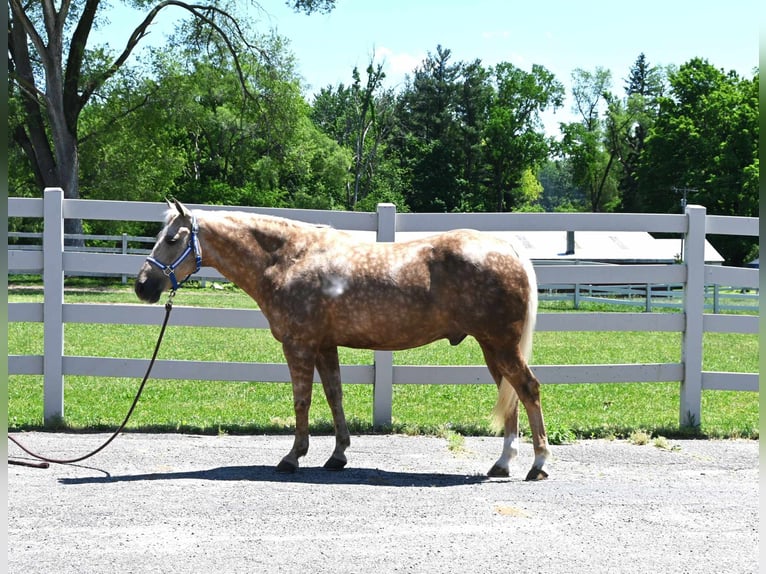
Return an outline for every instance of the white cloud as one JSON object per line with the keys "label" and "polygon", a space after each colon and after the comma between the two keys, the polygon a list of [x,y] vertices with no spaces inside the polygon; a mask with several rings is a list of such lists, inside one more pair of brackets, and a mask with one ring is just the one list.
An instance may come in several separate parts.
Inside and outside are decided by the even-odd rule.
{"label": "white cloud", "polygon": [[406,75],[412,75],[415,69],[420,66],[426,57],[426,53],[418,54],[413,54],[405,52],[395,52],[391,49],[383,46],[375,49],[375,61],[381,63],[389,83],[393,85],[403,82]]}

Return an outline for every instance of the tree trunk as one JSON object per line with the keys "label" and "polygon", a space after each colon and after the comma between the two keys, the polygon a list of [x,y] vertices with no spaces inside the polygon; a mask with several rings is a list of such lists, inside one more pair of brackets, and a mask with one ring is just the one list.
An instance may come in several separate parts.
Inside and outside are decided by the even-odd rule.
{"label": "tree trunk", "polygon": [[[77,132],[78,117],[82,106],[77,89],[79,70],[65,78],[63,42],[63,24],[66,19],[69,4],[62,5],[60,13],[56,13],[53,2],[44,2],[42,11],[47,40],[46,45],[34,28],[33,22],[27,18],[21,3],[11,2],[12,18],[9,28],[9,51],[12,56],[11,65],[16,76],[27,120],[26,125],[14,129],[14,139],[28,156],[39,187],[59,187],[63,189],[65,198],[79,199],[79,168]],[[33,44],[44,70],[45,90],[38,88],[28,41]],[[73,219],[64,221],[65,234],[82,234],[82,221]],[[75,34],[76,40],[70,48],[70,52],[84,49],[86,35]],[[98,6],[98,2],[89,0],[84,13],[90,18]],[[65,245],[82,246],[85,242],[81,239],[66,238]],[[92,20],[87,21],[88,28]]]}
{"label": "tree trunk", "polygon": [[[53,51],[50,55],[57,64],[47,71],[46,78],[46,92],[45,97],[47,106],[55,157],[55,181],[46,182],[46,186],[57,186],[63,189],[65,199],[79,199],[79,168],[77,126],[80,109],[78,105],[73,109],[67,109],[65,93],[65,85],[63,77],[63,67],[60,61],[62,51]],[[82,234],[82,221],[75,219],[67,219],[64,223],[65,234]],[[81,239],[66,238],[65,245],[82,247],[85,242]]]}

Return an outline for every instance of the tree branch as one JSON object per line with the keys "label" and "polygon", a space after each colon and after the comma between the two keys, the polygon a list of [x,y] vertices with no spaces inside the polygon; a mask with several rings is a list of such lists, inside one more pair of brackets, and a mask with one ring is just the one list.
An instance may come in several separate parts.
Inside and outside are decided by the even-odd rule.
{"label": "tree branch", "polygon": [[[10,28],[8,38],[10,58],[9,65],[9,75],[21,92],[20,98],[26,117],[26,130],[20,125],[14,129],[14,139],[22,148],[29,158],[37,183],[43,185],[50,181],[50,176],[55,170],[55,162],[42,115],[42,110],[46,104],[44,96],[36,86],[27,42],[28,32],[20,19],[16,19]],[[22,8],[17,0],[10,0],[13,5]]]}
{"label": "tree branch", "polygon": [[10,55],[9,62],[9,79],[17,85],[24,94],[38,105],[43,105],[44,99],[44,94],[37,87],[34,82],[34,77],[30,61],[29,53],[26,39],[27,35],[23,26],[9,26],[8,41],[8,51]]}
{"label": "tree branch", "polygon": [[77,133],[73,127],[83,105],[88,101],[79,98],[78,93],[79,85],[82,72],[82,66],[87,42],[99,5],[100,0],[87,0],[81,16],[76,27],[70,42],[69,54],[64,75],[64,107],[67,112],[67,121],[72,132]]}
{"label": "tree branch", "polygon": [[92,137],[96,136],[107,128],[116,124],[122,119],[127,116],[146,105],[151,98],[156,93],[157,89],[144,95],[140,102],[126,109],[119,114],[111,118],[100,128],[82,136],[78,137],[78,142],[83,143]]}
{"label": "tree branch", "polygon": [[15,19],[20,25],[35,47],[41,58],[47,64],[49,60],[47,56],[45,43],[38,33],[33,24],[26,14],[25,8],[21,5],[20,0],[9,0],[10,7]]}
{"label": "tree branch", "polygon": [[34,145],[32,143],[27,133],[21,125],[17,125],[14,129],[14,133],[13,140],[19,145],[30,160],[29,164],[32,170],[36,185],[41,188],[45,186],[45,180],[40,169],[41,162],[36,160],[37,156]]}
{"label": "tree branch", "polygon": [[245,40],[245,35],[235,18],[226,11],[213,5],[201,5],[191,4],[177,0],[164,0],[155,5],[131,35],[123,51],[106,71],[97,79],[89,83],[83,91],[80,97],[80,105],[83,106],[88,100],[96,89],[112,77],[125,62],[143,37],[147,34],[147,29],[162,9],[172,6],[182,8],[214,29],[225,43],[234,61],[243,91],[246,96],[251,96],[234,45],[226,32],[207,13],[220,16],[227,20],[244,44],[249,48],[257,50],[264,57],[264,52]]}

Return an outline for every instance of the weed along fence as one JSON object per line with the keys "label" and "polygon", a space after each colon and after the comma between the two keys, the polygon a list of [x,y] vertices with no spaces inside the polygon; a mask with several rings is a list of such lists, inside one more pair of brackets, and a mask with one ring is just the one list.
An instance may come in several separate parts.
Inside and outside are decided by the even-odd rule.
{"label": "weed along fence", "polygon": [[[682,285],[684,313],[626,312],[538,313],[537,331],[641,331],[682,333],[680,362],[644,364],[574,365],[533,365],[533,370],[543,384],[629,382],[678,382],[680,386],[679,422],[682,426],[701,422],[701,390],[759,391],[758,373],[703,372],[703,332],[756,334],[758,330],[758,316],[705,314],[706,285],[735,285],[745,289],[758,289],[758,270],[705,264],[705,234],[758,236],[758,218],[708,216],[703,206],[688,206],[684,215],[563,213],[401,214],[391,204],[381,204],[374,213],[273,209],[244,207],[239,209],[330,225],[373,237],[378,241],[402,240],[414,235],[468,227],[511,237],[520,231],[612,231],[639,231],[677,234],[684,237],[682,263],[638,265],[535,265],[539,284],[620,285]],[[43,375],[44,385],[44,420],[46,424],[65,419],[64,382],[65,376],[142,377],[149,360],[117,357],[68,356],[64,354],[64,324],[69,323],[160,325],[164,314],[159,306],[140,304],[79,304],[64,303],[64,277],[100,273],[117,276],[135,276],[146,255],[73,251],[64,248],[64,219],[158,222],[158,229],[167,206],[163,203],[75,200],[64,199],[60,188],[48,188],[41,199],[15,198],[8,199],[8,216],[44,219],[43,249],[38,251],[8,247],[8,271],[43,275],[44,302],[8,304],[9,322],[43,322],[44,355],[8,355],[9,375]],[[393,384],[494,384],[485,366],[394,366],[392,352],[375,352],[372,365],[341,365],[343,382],[373,385],[373,423],[380,427],[391,423]],[[289,382],[287,364],[166,360],[157,360],[151,377],[159,379]],[[176,305],[171,320],[172,325],[268,329],[267,321],[258,309],[193,308]],[[199,277],[223,279],[216,271],[203,267]],[[228,209],[220,206],[190,206],[211,209]]]}

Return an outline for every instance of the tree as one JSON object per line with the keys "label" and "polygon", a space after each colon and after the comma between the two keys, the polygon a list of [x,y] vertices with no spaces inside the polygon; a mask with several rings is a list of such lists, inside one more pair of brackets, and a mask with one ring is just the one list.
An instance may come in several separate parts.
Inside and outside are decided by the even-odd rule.
{"label": "tree", "polygon": [[[112,81],[113,89],[96,100],[83,112],[82,125],[94,133],[82,141],[84,162],[81,167],[81,186],[89,197],[111,197],[155,201],[171,194],[186,202],[262,206],[335,208],[345,206],[342,195],[351,155],[318,130],[309,118],[309,106],[302,96],[291,58],[279,36],[259,39],[260,45],[269,46],[271,57],[267,66],[261,59],[245,54],[240,59],[242,75],[253,98],[240,98],[240,78],[226,49],[200,55],[192,51],[180,37],[165,48],[153,51],[152,71],[138,84]],[[116,109],[136,107],[132,112],[119,118]]]}
{"label": "tree", "polygon": [[[694,58],[668,74],[669,93],[659,99],[658,116],[647,138],[638,173],[639,191],[646,210],[670,213],[679,213],[681,197],[672,191],[677,188],[696,189],[690,200],[705,206],[710,214],[758,217],[759,212],[758,175],[759,108],[758,103],[758,73],[751,80],[716,68],[705,59]],[[741,264],[753,248],[755,241],[715,238],[714,244],[730,262]]]}
{"label": "tree", "polygon": [[120,71],[105,89],[83,111],[79,120],[80,131],[86,135],[79,137],[78,146],[81,157],[79,167],[79,187],[81,196],[94,199],[121,199],[135,201],[159,201],[176,192],[176,182],[182,175],[185,163],[183,151],[177,145],[177,126],[171,119],[172,108],[163,104],[167,102],[160,86],[151,80]]}
{"label": "tree", "polygon": [[459,209],[462,204],[461,195],[462,185],[457,104],[461,65],[451,63],[451,50],[437,46],[436,54],[429,54],[407,83],[397,102],[398,132],[395,136],[398,155],[402,168],[410,174],[410,183],[407,198],[408,205],[415,211],[449,212]]}
{"label": "tree", "polygon": [[594,73],[581,69],[575,69],[572,75],[573,81],[574,111],[580,114],[581,121],[562,125],[562,145],[571,162],[574,183],[585,192],[589,211],[610,211],[619,204],[618,186],[618,178],[615,170],[616,148],[606,146],[606,136],[601,115],[603,107],[615,101],[611,93],[611,71],[597,67]]}
{"label": "tree", "polygon": [[[92,31],[106,16],[100,0],[63,0],[57,8],[55,0],[42,0],[26,3],[19,0],[9,0],[9,70],[11,97],[20,99],[23,119],[13,126],[13,139],[28,158],[38,186],[61,186],[67,198],[79,198],[79,166],[80,118],[83,110],[97,92],[121,69],[147,32],[148,27],[163,9],[173,6],[185,9],[199,24],[200,42],[211,33],[223,41],[237,62],[239,50],[256,48],[247,41],[245,32],[237,18],[222,7],[223,2],[214,1],[208,4],[191,4],[178,0],[164,0],[154,3],[143,0],[132,0],[131,5],[148,10],[145,19],[133,32],[122,51],[115,57],[103,50],[89,48],[88,40]],[[293,8],[307,12],[329,10],[334,6],[334,0],[293,0]],[[74,220],[66,220],[66,232],[73,233],[81,232],[81,222]]]}
{"label": "tree", "polygon": [[436,53],[428,56],[399,97],[397,104],[397,131],[392,139],[401,167],[410,177],[409,204],[414,211],[501,211],[526,207],[535,202],[541,190],[529,180],[549,155],[553,141],[545,135],[540,115],[542,111],[562,105],[564,88],[545,67],[534,65],[529,73],[505,62],[487,70],[479,61],[451,63],[451,50],[437,46]]}
{"label": "tree", "polygon": [[539,202],[545,212],[575,212],[585,210],[585,199],[584,195],[573,182],[572,166],[569,157],[551,159],[544,163],[537,175],[543,189]]}
{"label": "tree", "polygon": [[489,118],[489,111],[495,95],[495,88],[492,83],[491,71],[483,67],[480,60],[462,64],[461,79],[456,97],[457,129],[457,135],[460,152],[459,160],[461,164],[460,192],[461,202],[460,211],[488,211],[495,202],[486,190],[490,175],[486,160],[486,131]]}
{"label": "tree", "polygon": [[319,127],[341,145],[352,150],[353,157],[350,167],[351,177],[346,196],[346,208],[355,209],[357,204],[375,191],[376,173],[382,161],[383,147],[391,129],[393,116],[394,99],[393,94],[382,89],[382,82],[385,77],[381,64],[375,64],[373,57],[366,69],[366,79],[363,85],[358,68],[354,68],[352,73],[353,83],[347,87],[341,84],[334,88],[330,86],[321,90],[314,100],[312,108],[312,117]]}
{"label": "tree", "polygon": [[526,72],[508,63],[499,63],[492,72],[497,87],[489,109],[489,116],[485,130],[486,158],[491,170],[491,191],[496,201],[495,208],[498,212],[521,207],[531,204],[537,199],[521,192],[522,179],[540,167],[550,154],[552,140],[545,135],[539,114],[550,107],[557,108],[563,104],[564,88],[547,69],[533,64],[531,72]]}
{"label": "tree", "polygon": [[646,138],[654,123],[659,109],[658,100],[663,94],[665,88],[664,81],[664,71],[658,67],[650,66],[642,52],[632,67],[625,85],[625,98],[621,101],[615,99],[610,105],[607,114],[607,127],[609,146],[616,151],[622,170],[619,186],[621,198],[621,210],[625,212],[639,212],[642,208],[639,194],[638,172],[641,155],[645,147]]}

